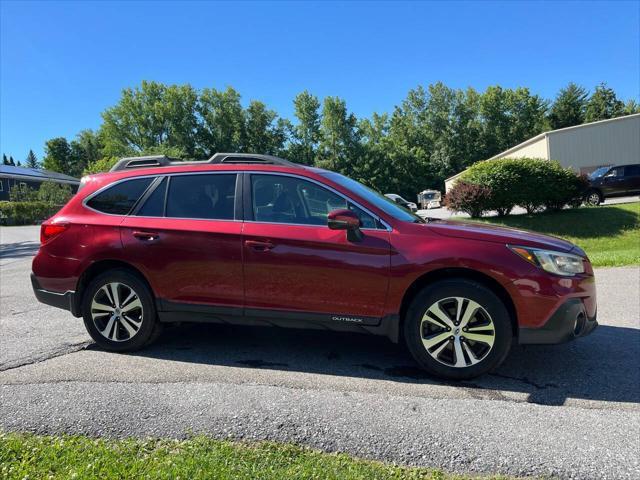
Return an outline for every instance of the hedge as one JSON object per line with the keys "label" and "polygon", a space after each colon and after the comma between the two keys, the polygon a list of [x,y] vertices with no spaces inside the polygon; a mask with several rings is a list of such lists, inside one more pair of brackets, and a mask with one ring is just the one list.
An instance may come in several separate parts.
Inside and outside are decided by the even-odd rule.
{"label": "hedge", "polygon": [[40,223],[55,214],[62,206],[45,202],[37,201],[14,202],[8,201],[0,201],[0,222],[5,225],[23,225]]}
{"label": "hedge", "polygon": [[[579,205],[588,185],[585,177],[577,176],[572,170],[563,168],[559,163],[542,159],[528,158],[512,159],[508,158],[478,162],[470,167],[448,193],[447,197],[453,195],[455,200],[450,203],[453,210],[468,212],[472,211],[477,212],[496,211],[500,217],[506,215],[516,206],[520,206],[531,213],[545,209],[552,210],[563,209],[566,205],[575,206]],[[469,184],[483,186],[490,190],[488,197],[482,195],[472,198],[468,195]],[[463,190],[468,193],[461,196],[457,193]]]}

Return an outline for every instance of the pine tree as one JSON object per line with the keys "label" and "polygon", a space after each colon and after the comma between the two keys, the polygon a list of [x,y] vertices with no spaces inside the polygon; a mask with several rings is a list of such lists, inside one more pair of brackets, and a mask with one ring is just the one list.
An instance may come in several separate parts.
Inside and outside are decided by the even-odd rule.
{"label": "pine tree", "polygon": [[7,158],[6,154],[3,154],[3,165],[10,165],[9,160]]}
{"label": "pine tree", "polygon": [[620,101],[617,97],[614,90],[608,87],[604,82],[596,87],[595,91],[587,103],[586,107],[585,118],[586,122],[591,122],[618,117],[624,115],[624,102]]}
{"label": "pine tree", "polygon": [[16,165],[12,156],[10,156],[9,159],[9,165],[13,166],[17,166]]}
{"label": "pine tree", "polygon": [[552,130],[578,125],[584,123],[585,111],[587,100],[587,91],[582,87],[571,82],[564,88],[560,90],[552,106],[548,119]]}
{"label": "pine tree", "polygon": [[34,152],[30,149],[25,161],[25,166],[29,168],[39,168],[39,163],[37,158]]}

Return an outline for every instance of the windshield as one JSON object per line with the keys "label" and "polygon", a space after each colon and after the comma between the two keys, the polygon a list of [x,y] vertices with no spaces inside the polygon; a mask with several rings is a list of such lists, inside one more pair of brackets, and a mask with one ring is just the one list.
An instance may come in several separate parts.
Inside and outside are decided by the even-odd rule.
{"label": "windshield", "polygon": [[610,167],[606,166],[608,167],[601,167],[597,169],[590,174],[589,173],[589,178],[592,179],[598,178],[602,176],[608,172],[610,168]]}
{"label": "windshield", "polygon": [[353,192],[394,218],[398,220],[416,223],[426,223],[423,219],[395,203],[394,201],[362,184],[350,178],[334,172],[329,172],[324,175],[331,180]]}

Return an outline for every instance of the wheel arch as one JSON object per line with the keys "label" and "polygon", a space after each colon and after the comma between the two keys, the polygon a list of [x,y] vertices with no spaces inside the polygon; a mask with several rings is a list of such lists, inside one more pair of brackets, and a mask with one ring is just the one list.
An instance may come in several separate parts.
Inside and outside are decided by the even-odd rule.
{"label": "wheel arch", "polygon": [[399,315],[399,323],[398,334],[402,335],[404,323],[407,311],[412,301],[421,290],[434,283],[441,280],[458,278],[472,280],[477,282],[488,288],[502,300],[509,314],[514,338],[517,338],[519,330],[515,305],[507,290],[497,281],[489,275],[476,270],[465,268],[443,268],[428,272],[417,278],[409,287],[405,292],[401,304]]}
{"label": "wheel arch", "polygon": [[124,261],[111,259],[104,259],[92,263],[82,274],[78,280],[74,297],[74,309],[72,313],[77,317],[82,316],[81,307],[85,289],[95,277],[107,271],[115,269],[125,270],[137,276],[140,280],[144,282],[153,296],[153,290],[149,282],[143,273],[132,265]]}

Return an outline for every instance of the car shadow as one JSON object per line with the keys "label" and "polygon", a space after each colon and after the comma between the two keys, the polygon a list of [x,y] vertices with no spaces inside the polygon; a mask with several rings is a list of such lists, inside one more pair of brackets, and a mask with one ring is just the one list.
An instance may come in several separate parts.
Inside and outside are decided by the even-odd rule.
{"label": "car shadow", "polygon": [[3,244],[0,245],[0,258],[19,258],[33,256],[36,254],[39,248],[39,243],[31,241]]}
{"label": "car shadow", "polygon": [[590,336],[563,345],[547,346],[514,346],[504,364],[494,372],[470,381],[460,382],[444,382],[428,375],[419,368],[402,346],[393,344],[382,337],[336,332],[222,325],[185,324],[169,327],[157,343],[133,355],[191,363],[302,372],[420,384],[449,385],[485,391],[489,397],[491,392],[516,392],[526,394],[528,402],[546,405],[563,405],[567,398],[620,402],[640,403],[640,371],[637,366],[640,355],[640,330],[632,328],[601,326]]}

